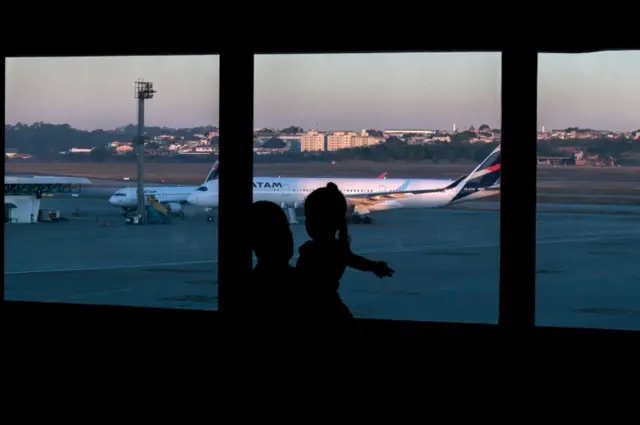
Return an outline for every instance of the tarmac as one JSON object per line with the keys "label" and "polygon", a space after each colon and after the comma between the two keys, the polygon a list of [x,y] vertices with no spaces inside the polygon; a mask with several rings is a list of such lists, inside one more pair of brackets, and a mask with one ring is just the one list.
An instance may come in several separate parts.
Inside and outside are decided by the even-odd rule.
{"label": "tarmac", "polygon": [[[14,300],[197,309],[217,309],[217,223],[206,222],[204,212],[199,208],[185,207],[185,220],[175,219],[171,225],[130,226],[125,224],[120,210],[108,205],[106,199],[77,198],[45,198],[42,207],[60,209],[66,221],[28,225],[5,225],[5,300]],[[498,323],[499,247],[499,214],[494,203],[470,203],[459,209],[398,210],[376,214],[372,225],[351,225],[353,251],[375,260],[385,260],[397,273],[390,279],[379,279],[371,274],[349,270],[342,279],[341,295],[357,317],[426,321]],[[538,215],[537,325],[640,330],[640,270],[637,266],[637,249],[640,238],[640,207],[622,214],[612,214],[607,208],[579,213],[555,212],[548,204]],[[307,240],[303,225],[293,225],[297,246]]]}

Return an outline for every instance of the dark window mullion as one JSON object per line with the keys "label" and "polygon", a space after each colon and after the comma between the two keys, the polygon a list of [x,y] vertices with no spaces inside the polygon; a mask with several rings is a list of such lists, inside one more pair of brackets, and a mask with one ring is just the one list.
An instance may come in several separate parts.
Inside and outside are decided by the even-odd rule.
{"label": "dark window mullion", "polygon": [[243,231],[251,217],[247,217],[253,200],[252,186],[253,174],[253,128],[254,62],[253,51],[236,49],[220,53],[220,86],[219,137],[220,167],[219,182],[218,245],[218,307],[221,314],[226,315],[237,310],[237,288],[249,279],[252,266],[252,254],[250,246]]}
{"label": "dark window mullion", "polygon": [[536,49],[520,48],[503,50],[502,59],[502,149],[500,236],[501,250],[500,258],[499,321],[500,327],[506,330],[514,331],[521,335],[533,329],[535,322],[536,213],[537,75],[537,53]]}

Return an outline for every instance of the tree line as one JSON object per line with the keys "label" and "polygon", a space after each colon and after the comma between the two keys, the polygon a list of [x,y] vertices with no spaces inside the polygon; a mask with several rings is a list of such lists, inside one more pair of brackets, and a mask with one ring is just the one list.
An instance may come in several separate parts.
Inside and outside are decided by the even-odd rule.
{"label": "tree line", "polygon": [[[67,151],[71,148],[102,148],[114,141],[132,141],[137,135],[137,126],[133,124],[126,125],[114,130],[99,130],[87,131],[74,128],[67,124],[58,125],[39,122],[31,125],[19,123],[15,125],[5,125],[5,148],[15,148],[21,153],[30,154],[42,160],[52,159],[58,157],[60,151]],[[218,130],[213,125],[191,128],[182,128],[178,129],[161,127],[145,127],[146,137],[156,137],[162,135],[169,135],[179,138],[190,139],[195,134],[200,134]]]}
{"label": "tree line", "polygon": [[483,161],[499,143],[452,143],[442,142],[431,144],[410,144],[397,137],[391,137],[385,141],[375,146],[324,152],[287,152],[275,155],[255,155],[255,162],[320,162],[353,160],[376,161],[380,162],[392,160],[415,161],[429,160],[435,163],[442,162],[452,162],[468,160],[476,162]]}
{"label": "tree line", "polygon": [[[86,131],[75,129],[67,124],[58,125],[41,123],[30,125],[23,124],[5,125],[5,147],[10,148],[17,148],[19,152],[33,155],[35,159],[42,161],[54,160],[59,161],[135,161],[135,155],[110,156],[104,147],[115,140],[121,141],[132,140],[137,134],[137,127],[132,124],[113,130],[102,130]],[[391,160],[444,162],[469,161],[480,162],[497,146],[498,142],[488,143],[470,143],[469,140],[477,135],[472,131],[464,131],[454,135],[451,142],[441,142],[429,144],[410,144],[398,137],[390,137],[384,142],[372,147],[349,149],[332,152],[308,153],[291,152],[269,155],[255,155],[256,162],[292,162],[362,160],[373,161],[386,161]],[[564,148],[570,147],[582,150],[588,155],[597,155],[615,158],[619,164],[635,165],[640,162],[640,140],[621,139],[612,139],[542,140],[537,143],[538,156],[571,156]],[[158,127],[145,127],[148,136],[170,135],[187,139],[192,138],[194,134],[216,131],[216,127],[208,126],[186,129],[173,129]],[[215,155],[181,155],[172,157],[149,156],[147,161],[164,162],[207,162],[212,160]],[[91,154],[67,155],[60,155],[59,152],[66,151],[72,147],[97,148]],[[301,128],[293,126],[285,129],[287,133],[301,132]],[[378,130],[369,129],[370,134],[382,133]],[[488,126],[482,125],[479,130],[486,130]]]}
{"label": "tree line", "polygon": [[[406,161],[425,161],[454,163],[460,161],[467,161],[480,162],[501,142],[496,141],[489,143],[472,143],[468,141],[472,133],[466,136],[463,132],[456,135],[451,142],[441,142],[426,144],[410,144],[397,137],[391,137],[384,142],[374,146],[365,148],[345,149],[332,152],[288,152],[276,155],[255,155],[255,162],[293,162],[316,161],[337,161],[354,160],[377,161],[399,160]],[[537,156],[564,157],[573,155],[563,148],[569,147],[576,150],[581,150],[587,155],[598,155],[602,157],[613,157],[620,165],[640,165],[640,140],[621,139],[590,139],[538,141],[537,146]]]}
{"label": "tree line", "polygon": [[538,141],[537,146],[537,151],[539,156],[559,156],[563,157],[570,156],[565,149],[569,148],[583,151],[587,155],[597,155],[603,157],[613,157],[619,165],[636,165],[640,164],[640,140],[627,139],[622,137],[618,139],[575,139],[553,140],[546,140]]}

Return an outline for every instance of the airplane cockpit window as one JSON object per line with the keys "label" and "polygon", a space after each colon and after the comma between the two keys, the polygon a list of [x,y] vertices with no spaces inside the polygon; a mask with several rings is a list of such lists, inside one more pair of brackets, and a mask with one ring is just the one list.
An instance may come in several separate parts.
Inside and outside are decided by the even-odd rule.
{"label": "airplane cockpit window", "polygon": [[116,193],[115,196],[120,197],[122,197],[126,196],[126,193]]}
{"label": "airplane cockpit window", "polygon": [[208,188],[206,186],[202,186],[198,188],[197,191],[208,191]]}

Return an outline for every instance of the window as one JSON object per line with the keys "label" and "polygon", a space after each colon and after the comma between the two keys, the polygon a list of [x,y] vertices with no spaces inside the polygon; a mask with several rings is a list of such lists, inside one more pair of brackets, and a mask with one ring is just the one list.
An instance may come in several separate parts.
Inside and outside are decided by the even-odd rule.
{"label": "window", "polygon": [[[18,152],[5,162],[5,221],[13,224],[5,227],[5,299],[10,300],[204,309],[217,309],[217,237],[210,237],[218,231],[214,211],[205,211],[202,206],[187,204],[187,198],[204,182],[212,188],[208,193],[218,194],[216,166],[218,137],[219,56],[192,56],[45,58],[12,58],[6,60],[6,144]],[[138,94],[144,98],[144,175],[147,225],[136,225],[137,183]],[[71,193],[69,183],[81,185],[81,193]],[[116,193],[123,186],[132,189]]]}
{"label": "window", "polygon": [[374,260],[385,261],[397,271],[394,277],[381,280],[372,274],[348,270],[341,280],[340,295],[357,317],[390,319],[498,323],[500,192],[501,53],[397,53],[389,54],[255,55],[254,140],[254,200],[272,201],[284,208],[292,222],[296,248],[308,240],[304,225],[304,202],[309,193],[333,180],[350,202],[349,217],[353,251]]}
{"label": "window", "polygon": [[587,54],[539,54],[539,61],[537,221],[536,321],[537,325],[640,330],[640,273],[637,260],[640,237],[640,82],[640,51],[607,51]]}

